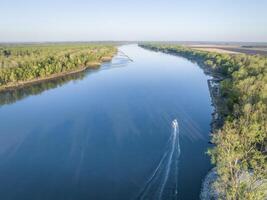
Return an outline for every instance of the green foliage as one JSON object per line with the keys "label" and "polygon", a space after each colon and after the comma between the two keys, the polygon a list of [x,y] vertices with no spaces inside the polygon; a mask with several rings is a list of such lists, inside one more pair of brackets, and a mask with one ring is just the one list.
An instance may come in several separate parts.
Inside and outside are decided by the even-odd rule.
{"label": "green foliage", "polygon": [[116,48],[114,46],[106,45],[75,44],[67,45],[59,44],[57,45],[50,44],[52,45],[33,45],[11,46],[0,46],[0,88],[10,85],[15,85],[22,82],[29,81],[40,78],[45,78],[57,74],[67,73],[73,71],[80,69],[89,65],[94,64],[100,63],[103,57],[110,57],[116,52]]}
{"label": "green foliage", "polygon": [[220,199],[235,200],[261,200],[266,197],[267,164],[266,162],[267,158],[266,152],[267,148],[267,58],[263,56],[233,55],[200,51],[190,49],[179,46],[146,44],[141,46],[154,50],[177,54],[205,65],[215,74],[219,74],[225,78],[220,84],[220,94],[224,101],[228,110],[223,127],[213,134],[213,142],[217,145],[212,149],[207,152],[211,155],[212,162],[216,165],[219,177],[216,183],[217,188],[221,193]]}

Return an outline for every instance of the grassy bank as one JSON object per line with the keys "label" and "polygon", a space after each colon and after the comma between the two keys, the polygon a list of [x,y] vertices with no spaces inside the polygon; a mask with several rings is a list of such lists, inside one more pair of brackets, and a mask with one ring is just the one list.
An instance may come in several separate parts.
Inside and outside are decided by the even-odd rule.
{"label": "grassy bank", "polygon": [[53,44],[31,45],[4,45],[0,46],[0,90],[5,90],[42,81],[44,80],[53,79],[64,76],[68,74],[77,73],[86,69],[99,67],[102,62],[110,61],[115,53],[117,52],[115,46],[111,45],[83,44]]}
{"label": "grassy bank", "polygon": [[222,125],[213,130],[213,134],[212,141],[216,146],[208,151],[212,161],[216,166],[218,178],[215,184],[216,188],[219,192],[219,198],[233,200],[239,199],[254,200],[260,200],[265,198],[266,189],[267,169],[266,159],[267,143],[267,57],[257,55],[253,56],[245,55],[232,55],[220,53],[200,51],[176,45],[146,44],[139,45],[148,49],[169,53],[182,56],[192,61],[196,62],[205,69],[205,71],[220,79],[218,89],[218,94],[219,100],[214,100],[219,114],[223,121]]}

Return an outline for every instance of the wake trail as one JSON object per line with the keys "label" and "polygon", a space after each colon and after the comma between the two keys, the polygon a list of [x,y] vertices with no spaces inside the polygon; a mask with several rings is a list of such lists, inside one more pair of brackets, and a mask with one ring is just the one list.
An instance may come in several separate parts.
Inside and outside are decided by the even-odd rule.
{"label": "wake trail", "polygon": [[[178,163],[180,154],[179,133],[179,127],[178,122],[176,119],[172,121],[172,133],[167,143],[167,148],[160,160],[159,164],[156,167],[152,174],[147,181],[145,185],[141,190],[137,198],[141,200],[144,199],[157,199],[161,200],[163,197],[163,195],[170,197],[177,199],[178,191],[177,187],[178,185]],[[174,188],[174,194],[168,193],[166,191],[166,187],[170,184],[170,188]],[[174,177],[170,176],[171,172],[174,173]],[[169,181],[170,178],[174,178],[173,182]]]}
{"label": "wake trail", "polygon": [[156,176],[157,175],[159,170],[160,170],[160,166],[161,167],[163,162],[167,156],[167,153],[169,152],[165,152],[165,153],[160,161],[160,162],[157,167],[154,171],[152,175],[147,182],[146,185],[143,190],[142,189],[140,196],[136,199],[140,199],[140,200],[144,199],[145,195],[146,195],[146,191],[149,190],[150,187],[153,180]]}
{"label": "wake trail", "polygon": [[[176,144],[179,145],[179,141],[177,141],[177,134],[179,134],[179,129],[177,120],[176,119],[172,121],[173,132],[172,136],[173,138],[171,147],[171,151],[169,155],[168,160],[164,177],[163,182],[161,186],[160,192],[159,195],[159,199],[162,199],[162,196],[168,180],[171,168],[172,161],[173,159],[173,155],[175,150]],[[177,157],[178,159],[180,153],[180,149],[178,146],[178,153]],[[178,191],[174,192],[177,193],[177,192]]]}
{"label": "wake trail", "polygon": [[[138,199],[142,200],[145,196],[147,191],[149,191],[152,181],[155,179],[160,170],[160,169],[164,163],[163,163],[165,160],[169,152],[168,149],[167,149],[163,155],[159,163],[146,183],[144,187],[141,191],[140,194],[137,199]],[[167,144],[171,142],[172,136],[173,135],[171,135],[167,143]]]}

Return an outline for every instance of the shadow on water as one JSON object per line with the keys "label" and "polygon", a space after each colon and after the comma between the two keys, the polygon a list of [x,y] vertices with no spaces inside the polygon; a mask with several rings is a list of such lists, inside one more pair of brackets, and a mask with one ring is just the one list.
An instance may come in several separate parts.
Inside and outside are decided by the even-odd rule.
{"label": "shadow on water", "polygon": [[71,74],[61,77],[59,77],[55,79],[45,80],[41,82],[30,84],[32,85],[25,85],[25,86],[0,92],[0,107],[7,104],[12,104],[20,100],[22,100],[30,96],[34,95],[38,95],[48,90],[54,89],[61,86],[66,84],[72,81],[80,81],[82,80],[89,75],[100,72],[100,71],[113,69],[117,68],[126,67],[126,66],[129,61],[129,59],[128,59],[122,55],[119,54],[113,58],[112,62],[108,62],[102,63],[101,67],[97,69],[88,69],[84,71],[73,74]]}
{"label": "shadow on water", "polygon": [[26,86],[21,88],[13,89],[8,91],[4,91],[0,93],[0,105],[11,104],[28,97],[28,96],[41,94],[43,92],[47,90],[53,89],[63,85],[73,80],[81,80],[85,77],[88,72],[89,71],[85,72],[81,72],[77,74],[67,75],[66,76],[51,80],[45,81],[31,85]]}

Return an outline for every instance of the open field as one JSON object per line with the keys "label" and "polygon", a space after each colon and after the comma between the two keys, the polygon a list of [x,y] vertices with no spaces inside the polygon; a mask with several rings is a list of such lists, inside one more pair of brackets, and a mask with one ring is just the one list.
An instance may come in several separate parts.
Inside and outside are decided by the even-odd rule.
{"label": "open field", "polygon": [[191,48],[194,50],[198,50],[211,52],[222,53],[237,54],[239,54],[239,52],[227,50],[219,48],[211,47],[204,47],[206,48],[200,47],[196,47],[198,48]]}
{"label": "open field", "polygon": [[201,45],[184,45],[186,46],[193,49],[207,51],[212,52],[223,53],[227,53],[234,54],[243,53],[251,55],[259,54],[262,55],[267,55],[267,47],[264,45],[256,45],[252,46],[242,45],[217,45],[205,44]]}

